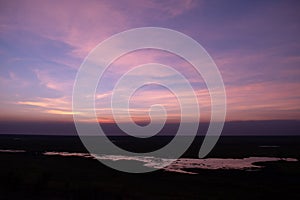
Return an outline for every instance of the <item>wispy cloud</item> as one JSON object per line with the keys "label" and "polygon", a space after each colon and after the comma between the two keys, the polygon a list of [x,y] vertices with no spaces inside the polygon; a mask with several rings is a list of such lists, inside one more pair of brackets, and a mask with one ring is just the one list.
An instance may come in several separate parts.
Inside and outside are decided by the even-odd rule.
{"label": "wispy cloud", "polygon": [[[49,71],[45,70],[35,69],[33,70],[37,77],[40,82],[41,85],[43,85],[48,88],[51,89],[62,92],[69,93],[70,93],[72,89],[73,83],[71,80],[65,80],[59,79],[57,80],[55,76],[51,75]],[[57,72],[53,74],[57,74],[59,72]]]}
{"label": "wispy cloud", "polygon": [[24,111],[31,113],[34,107],[35,113],[32,114],[36,121],[37,120],[39,119],[38,115],[43,115],[43,113],[47,113],[45,114],[49,115],[44,117],[46,121],[46,119],[50,119],[55,120],[55,117],[60,116],[66,116],[68,117],[64,119],[67,120],[71,120],[73,116],[69,116],[75,114],[72,110],[71,105],[71,101],[69,97],[62,97],[58,98],[37,98],[36,100],[28,101],[19,101],[15,103],[18,105],[22,105],[26,107],[23,107]]}
{"label": "wispy cloud", "polygon": [[278,83],[267,82],[265,83],[254,83],[250,85],[239,86],[235,86],[229,87],[227,91],[228,99],[228,120],[238,120],[265,119],[300,119],[300,106],[299,108],[300,88],[297,83],[284,83],[286,84]]}
{"label": "wispy cloud", "polygon": [[[219,67],[225,83],[228,105],[228,120],[247,119],[300,119],[299,110],[299,57],[300,43],[298,35],[300,36],[298,2],[237,2],[233,5],[223,2],[183,0],[179,1],[172,0],[160,1],[135,0],[117,1],[106,0],[85,2],[79,1],[26,1],[9,1],[1,2],[0,11],[0,57],[1,73],[0,77],[1,91],[1,117],[13,116],[25,119],[29,113],[36,118],[66,119],[72,120],[71,98],[76,72],[85,57],[97,44],[112,35],[131,28],[147,26],[156,26],[170,28],[187,33],[203,45],[212,56]],[[173,67],[185,76],[191,83],[195,91],[201,109],[201,115],[208,119],[210,115],[210,97],[203,80],[188,63],[172,54],[152,50],[125,54],[112,64],[99,84],[96,96],[97,109],[100,121],[112,122],[110,104],[110,100],[115,83],[125,73],[137,65],[156,62]],[[175,119],[180,115],[176,98],[168,92],[160,89],[141,90],[132,97],[130,111],[135,120],[148,120],[148,109],[151,104],[160,103],[170,110],[169,115]],[[166,71],[149,69],[147,73],[158,80],[168,80],[170,84],[180,89],[180,80],[175,79]],[[192,98],[185,90],[179,91],[187,105]],[[140,77],[142,73],[132,73],[133,81]],[[107,50],[107,54],[121,47],[117,45]],[[120,108],[120,112],[127,111]]]}

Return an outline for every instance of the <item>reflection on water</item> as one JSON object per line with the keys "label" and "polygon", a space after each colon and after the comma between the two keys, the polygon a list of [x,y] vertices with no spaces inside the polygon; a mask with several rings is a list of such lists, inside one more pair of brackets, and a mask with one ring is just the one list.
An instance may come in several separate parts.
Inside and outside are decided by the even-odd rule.
{"label": "reflection on water", "polygon": [[[163,169],[166,171],[181,173],[196,174],[196,173],[187,171],[190,169],[210,169],[214,170],[219,169],[225,169],[248,170],[253,170],[263,168],[263,166],[256,165],[256,163],[261,162],[279,161],[283,161],[294,162],[299,160],[292,158],[287,158],[265,157],[251,157],[239,159],[227,158],[217,158],[197,159],[189,158],[171,159],[161,158],[146,156],[133,156],[111,155],[99,155],[84,153],[62,152],[45,152],[44,155],[49,156],[61,156],[68,157],[72,156],[79,157],[96,159],[100,160],[123,161],[138,161],[144,163],[144,166],[155,168],[160,168],[167,162],[173,161],[173,163]],[[0,152],[7,153],[15,153],[26,152],[23,150],[0,150]]]}
{"label": "reflection on water", "polygon": [[280,161],[298,161],[297,159],[291,158],[287,158],[265,157],[250,157],[248,158],[237,159],[227,158],[217,158],[197,159],[181,158],[174,162],[170,165],[165,168],[165,170],[170,171],[185,173],[191,173],[185,170],[189,169],[226,169],[247,170],[252,170],[261,168],[264,166],[254,165],[259,162]]}
{"label": "reflection on water", "polygon": [[47,155],[51,155],[49,156],[54,155],[56,155],[68,157],[70,156],[83,157],[88,158],[92,158],[94,157],[87,153],[79,153],[63,152],[46,152],[42,154]]}
{"label": "reflection on water", "polygon": [[27,152],[24,150],[18,150],[4,149],[0,149],[0,154],[1,152],[4,153],[18,153]]}
{"label": "reflection on water", "polygon": [[290,161],[288,162],[299,161],[294,158],[287,158],[265,157],[252,157],[239,159],[225,158],[217,158],[197,159],[189,158],[171,159],[151,157],[141,156],[133,156],[111,155],[98,155],[83,153],[56,152],[47,152],[43,154],[46,155],[72,156],[74,156],[89,158],[93,157],[99,160],[103,160],[120,161],[124,160],[128,161],[130,160],[143,162],[145,166],[153,168],[161,168],[165,162],[173,161],[172,164],[164,168],[164,170],[169,171],[181,173],[197,174],[196,173],[187,171],[190,169],[225,169],[248,170],[259,169],[264,166],[255,165],[255,163],[261,162],[280,161]]}

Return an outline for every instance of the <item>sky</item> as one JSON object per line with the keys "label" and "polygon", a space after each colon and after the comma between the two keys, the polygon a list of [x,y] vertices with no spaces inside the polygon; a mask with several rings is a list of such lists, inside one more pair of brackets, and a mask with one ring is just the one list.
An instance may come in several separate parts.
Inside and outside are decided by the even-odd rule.
{"label": "sky", "polygon": [[[226,121],[249,120],[300,120],[300,114],[300,11],[300,1],[213,1],[173,0],[159,1],[131,0],[119,1],[115,0],[89,1],[15,1],[0,1],[0,121],[47,121],[68,122],[72,121],[72,90],[78,69],[88,53],[102,41],[117,33],[133,28],[146,27],[162,27],[179,31],[193,38],[206,49],[218,67],[223,78],[227,97],[227,110]],[[171,66],[184,74],[191,83],[198,99],[202,120],[206,121],[210,119],[210,97],[204,81],[199,75],[195,74],[190,64],[173,54],[157,50],[140,50],[121,57],[112,64],[99,84],[95,96],[97,114],[100,122],[114,122],[109,105],[114,85],[120,76],[133,67],[145,63],[156,62]],[[130,100],[130,114],[136,122],[149,122],[148,110],[151,105],[159,103],[167,108],[169,120],[177,121],[180,116],[180,108],[174,94],[159,86],[151,85],[137,91]],[[158,79],[170,79],[173,85],[181,85],[162,71],[147,71]],[[190,96],[186,94],[185,100],[188,104]],[[159,121],[161,116],[154,116]]]}

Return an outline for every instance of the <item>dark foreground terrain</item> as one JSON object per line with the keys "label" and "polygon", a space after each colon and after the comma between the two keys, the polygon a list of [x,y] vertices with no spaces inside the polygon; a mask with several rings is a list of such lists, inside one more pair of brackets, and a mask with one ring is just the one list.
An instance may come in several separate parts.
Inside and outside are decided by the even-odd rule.
{"label": "dark foreground terrain", "polygon": [[[81,152],[85,151],[78,138],[74,137],[34,136],[1,136],[0,149],[18,149],[27,151],[18,153],[6,152],[0,152],[0,199],[269,199],[275,197],[281,199],[300,199],[300,162],[288,162],[284,161],[257,163],[266,167],[255,171],[235,170],[208,170],[200,169],[194,170],[199,174],[184,174],[169,172],[162,170],[144,174],[130,174],[116,171],[105,166],[96,160],[77,157],[45,156],[41,153],[48,151],[58,151]],[[296,158],[300,161],[300,137],[223,137],[208,157],[225,158],[240,158],[254,156],[260,156],[290,158]],[[169,139],[165,137],[148,141],[148,147],[146,144],[140,145],[135,141],[131,141],[127,138],[116,138],[112,140],[119,142],[123,148],[134,146],[135,151],[141,151],[167,143]],[[196,157],[202,138],[198,139],[186,153],[184,157]]]}

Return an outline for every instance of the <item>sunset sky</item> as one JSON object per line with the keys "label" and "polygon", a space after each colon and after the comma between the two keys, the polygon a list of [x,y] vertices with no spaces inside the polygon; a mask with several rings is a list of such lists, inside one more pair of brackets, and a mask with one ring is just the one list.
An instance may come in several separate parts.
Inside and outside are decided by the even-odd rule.
{"label": "sunset sky", "polygon": [[[300,119],[300,1],[194,1],[190,0],[170,1],[146,1],[142,0],[120,1],[115,0],[91,1],[0,1],[0,121],[72,121],[72,90],[77,71],[84,59],[95,46],[112,35],[129,29],[141,27],[162,27],[179,31],[190,36],[204,47],[216,63],[222,75],[227,95],[227,121],[246,120]],[[156,50],[144,50],[125,55],[112,64],[100,83],[95,97],[98,117],[101,122],[112,122],[109,105],[113,86],[120,76],[134,66],[151,62],[156,62],[174,67],[189,79],[197,95],[201,112],[201,119],[208,120],[210,115],[210,100],[208,91],[202,78],[196,75],[189,64],[172,54]],[[131,113],[133,118],[138,121],[148,120],[148,109],[152,104],[159,103],[165,106],[171,119],[177,120],[180,114],[177,100],[171,93],[158,86],[149,86],[138,91],[131,99]],[[176,84],[181,84],[159,71],[150,71],[156,78],[168,78]],[[185,101],[189,101],[188,94]]]}

